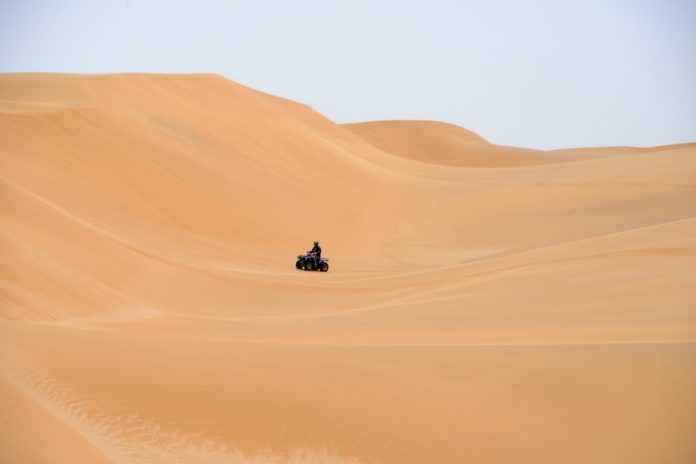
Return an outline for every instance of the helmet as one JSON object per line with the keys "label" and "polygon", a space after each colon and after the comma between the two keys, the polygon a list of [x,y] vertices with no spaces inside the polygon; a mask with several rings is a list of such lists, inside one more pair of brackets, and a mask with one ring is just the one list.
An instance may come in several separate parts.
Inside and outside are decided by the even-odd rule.
{"label": "helmet", "polygon": [[313,243],[314,245],[318,245],[320,243],[318,241],[314,241]]}

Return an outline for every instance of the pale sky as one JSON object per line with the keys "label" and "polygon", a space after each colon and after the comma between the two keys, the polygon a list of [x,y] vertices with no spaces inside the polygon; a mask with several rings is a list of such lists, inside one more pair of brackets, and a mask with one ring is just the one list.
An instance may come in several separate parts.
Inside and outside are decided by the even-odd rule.
{"label": "pale sky", "polygon": [[495,143],[540,148],[610,145],[654,145],[696,141],[696,0],[538,0],[534,1],[448,0],[409,1],[405,0],[307,0],[187,1],[165,0],[0,0],[0,72],[45,71],[92,73],[120,72],[217,73],[260,90],[307,103],[338,123],[383,119],[425,119],[445,121],[469,128]]}

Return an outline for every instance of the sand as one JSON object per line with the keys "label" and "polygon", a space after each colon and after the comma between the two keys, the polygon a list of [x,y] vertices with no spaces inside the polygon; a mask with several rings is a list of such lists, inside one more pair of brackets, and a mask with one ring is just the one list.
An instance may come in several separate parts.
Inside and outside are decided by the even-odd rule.
{"label": "sand", "polygon": [[[500,146],[456,125],[425,121],[380,121],[339,126],[303,104],[268,95],[213,75],[116,75],[10,74],[0,75],[0,121],[2,248],[0,319],[0,462],[18,463],[696,463],[696,192],[696,143],[645,148],[609,147],[544,151]],[[332,267],[328,274],[294,270],[295,256],[312,246],[319,239]]]}

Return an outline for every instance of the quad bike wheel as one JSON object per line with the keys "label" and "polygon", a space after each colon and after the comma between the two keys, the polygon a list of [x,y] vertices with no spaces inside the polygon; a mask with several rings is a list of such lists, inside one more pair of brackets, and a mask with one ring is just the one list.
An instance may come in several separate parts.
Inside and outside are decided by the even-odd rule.
{"label": "quad bike wheel", "polygon": [[327,262],[323,262],[322,264],[321,262],[320,271],[323,272],[327,272],[329,269],[329,264]]}
{"label": "quad bike wheel", "polygon": [[304,268],[304,262],[303,264],[302,260],[297,260],[296,265],[296,269],[300,270]]}

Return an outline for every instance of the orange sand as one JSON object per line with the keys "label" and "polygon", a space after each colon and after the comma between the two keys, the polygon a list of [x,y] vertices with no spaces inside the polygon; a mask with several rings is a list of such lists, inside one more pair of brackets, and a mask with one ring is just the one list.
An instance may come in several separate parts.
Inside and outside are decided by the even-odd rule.
{"label": "orange sand", "polygon": [[[9,74],[0,76],[0,126],[2,239],[0,461],[9,463],[696,463],[696,161],[696,144],[638,149],[623,147],[543,151],[497,146],[464,129],[444,123],[398,120],[338,126],[306,106],[246,88],[215,75],[107,75]],[[329,273],[296,271],[293,258],[319,239],[333,266]]]}

